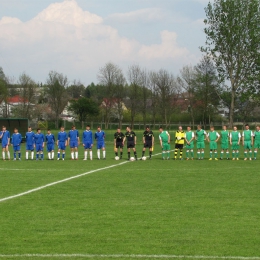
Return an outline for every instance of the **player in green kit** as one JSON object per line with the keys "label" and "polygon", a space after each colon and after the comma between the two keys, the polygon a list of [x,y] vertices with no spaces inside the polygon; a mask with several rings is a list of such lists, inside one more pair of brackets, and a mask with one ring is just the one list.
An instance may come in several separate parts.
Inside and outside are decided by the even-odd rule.
{"label": "player in green kit", "polygon": [[260,147],[260,126],[256,126],[256,131],[254,133],[254,160],[256,160],[258,150]]}
{"label": "player in green kit", "polygon": [[220,137],[220,135],[215,131],[213,126],[210,127],[210,131],[207,135],[207,140],[209,141],[210,147],[210,156],[209,160],[212,160],[213,155],[212,154],[214,151],[214,159],[217,160],[218,160],[217,157],[217,143]]}
{"label": "player in green kit", "polygon": [[229,133],[227,129],[227,126],[225,125],[223,125],[222,130],[220,133],[221,139],[221,153],[220,160],[223,160],[223,156],[225,151],[226,151],[226,159],[229,160]]}
{"label": "player in green kit", "polygon": [[168,131],[164,131],[162,127],[160,127],[159,130],[160,134],[159,135],[160,144],[162,148],[162,159],[165,160],[165,156],[167,155],[167,160],[171,159],[170,158],[170,133],[169,135]]}
{"label": "player in green kit", "polygon": [[237,127],[235,126],[234,125],[233,130],[230,134],[230,144],[232,147],[231,146],[232,152],[232,160],[239,160],[239,146],[241,138],[241,136],[240,132],[237,131]]}
{"label": "player in green kit", "polygon": [[201,125],[198,125],[197,128],[195,135],[196,135],[197,145],[197,154],[198,160],[202,159],[203,161],[204,157],[205,141],[204,141],[206,137],[207,134],[206,131],[201,128]]}
{"label": "player in green kit", "polygon": [[188,125],[185,139],[186,143],[186,160],[189,160],[191,158],[192,161],[194,157],[194,141],[195,135],[194,137],[194,132],[191,131],[191,127],[189,126]]}
{"label": "player in green kit", "polygon": [[253,136],[253,131],[250,130],[248,124],[245,125],[245,129],[242,133],[242,143],[244,147],[244,160],[247,160],[248,154],[249,152],[249,160],[252,160],[252,152],[253,140],[254,134]]}

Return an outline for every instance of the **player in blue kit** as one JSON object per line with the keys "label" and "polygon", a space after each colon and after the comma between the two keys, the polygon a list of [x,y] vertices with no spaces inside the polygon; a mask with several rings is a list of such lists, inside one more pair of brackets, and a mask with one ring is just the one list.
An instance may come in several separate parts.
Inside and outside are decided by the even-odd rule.
{"label": "player in blue kit", "polygon": [[60,129],[61,130],[58,134],[57,143],[58,149],[57,160],[60,160],[60,153],[62,150],[62,160],[66,159],[65,158],[65,152],[67,144],[67,134],[64,130],[64,129],[63,125]]}
{"label": "player in blue kit", "polygon": [[29,158],[29,151],[31,151],[31,160],[35,159],[34,158],[34,149],[35,147],[34,134],[35,136],[34,132],[33,132],[31,127],[29,125],[28,130],[28,131],[25,136],[26,140],[26,160],[30,159]]}
{"label": "player in blue kit", "polygon": [[22,141],[22,135],[19,133],[17,128],[14,128],[14,132],[12,136],[11,144],[13,147],[14,155],[14,159],[12,160],[16,160],[16,153],[18,153],[18,160],[21,160],[21,152],[20,145]]}
{"label": "player in blue kit", "polygon": [[55,138],[53,134],[52,134],[50,129],[47,130],[47,135],[45,137],[47,150],[48,154],[48,158],[49,160],[53,160],[54,158],[54,152]]}
{"label": "player in blue kit", "polygon": [[[73,125],[71,130],[69,131],[68,136],[68,141],[70,146],[71,152],[71,160],[74,160],[74,157],[77,161],[78,159],[78,146],[80,143],[79,134],[78,129],[77,131],[74,125]],[[74,151],[75,153],[75,158],[74,155]]]}
{"label": "player in blue kit", "polygon": [[86,129],[83,133],[82,138],[83,146],[85,150],[84,153],[84,159],[82,160],[87,160],[88,152],[89,150],[90,160],[92,160],[92,150],[93,142],[92,131],[90,130],[90,126],[88,125],[87,124]]}
{"label": "player in blue kit", "polygon": [[2,140],[2,157],[4,161],[6,159],[5,155],[7,152],[7,157],[9,161],[10,159],[10,153],[8,147],[10,143],[10,133],[6,128],[4,125],[2,128],[2,131],[0,133],[0,137]]}
{"label": "player in blue kit", "polygon": [[97,132],[95,134],[95,139],[97,142],[97,156],[99,160],[100,158],[100,149],[102,149],[103,153],[103,159],[106,159],[105,142],[105,135],[104,131],[101,130],[100,125],[97,129]]}
{"label": "player in blue kit", "polygon": [[41,160],[43,160],[43,156],[44,140],[44,135],[42,134],[40,129],[38,127],[37,132],[34,137],[35,142],[36,154],[36,160],[39,160],[39,154],[41,158]]}

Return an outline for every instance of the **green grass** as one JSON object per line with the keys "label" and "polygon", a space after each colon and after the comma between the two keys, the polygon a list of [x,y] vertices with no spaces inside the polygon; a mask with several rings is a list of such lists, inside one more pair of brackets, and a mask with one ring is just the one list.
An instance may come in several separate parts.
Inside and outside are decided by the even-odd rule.
{"label": "green grass", "polygon": [[[16,198],[0,202],[0,255],[47,254],[78,254],[113,255],[118,254],[127,255],[131,254],[138,255],[231,256],[260,257],[260,200],[259,189],[260,179],[259,175],[260,161],[210,161],[206,159],[202,161],[162,161],[160,154],[149,161],[127,162],[120,166],[96,172]],[[69,161],[69,149],[65,161],[0,161],[0,180],[1,184],[0,199],[24,192],[37,187],[96,169],[120,163],[115,161],[112,142],[107,143],[107,160],[82,161],[84,149],[80,148],[80,161]],[[29,257],[11,256],[7,259],[28,259]],[[133,259],[132,257],[111,257],[107,259]],[[154,153],[159,153],[160,149],[157,142]],[[64,259],[64,256],[47,258],[48,259]],[[83,259],[79,255],[70,259]],[[137,150],[141,156],[141,144]],[[93,257],[93,259],[106,259],[99,257]],[[95,158],[97,150],[93,148]],[[208,159],[208,148],[205,155]],[[124,158],[128,157],[124,150]],[[46,257],[36,257],[40,260]],[[22,149],[24,158],[24,145]]]}

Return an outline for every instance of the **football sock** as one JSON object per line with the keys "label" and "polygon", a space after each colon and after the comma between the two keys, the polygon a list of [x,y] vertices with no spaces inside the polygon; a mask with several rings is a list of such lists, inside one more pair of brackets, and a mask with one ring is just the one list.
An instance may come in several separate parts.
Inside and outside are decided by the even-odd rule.
{"label": "football sock", "polygon": [[197,156],[200,160],[200,152],[197,152]]}
{"label": "football sock", "polygon": [[5,161],[5,152],[2,152],[2,157]]}
{"label": "football sock", "polygon": [[74,159],[74,152],[71,152],[71,159]]}
{"label": "football sock", "polygon": [[175,160],[177,157],[178,149],[175,149],[174,156]]}
{"label": "football sock", "polygon": [[162,151],[162,158],[165,158],[165,151]]}
{"label": "football sock", "polygon": [[52,151],[51,155],[51,159],[54,159],[54,151]]}
{"label": "football sock", "polygon": [[201,153],[201,157],[203,160],[204,156],[204,151],[202,151]]}
{"label": "football sock", "polygon": [[75,152],[75,159],[78,159],[78,152]]}
{"label": "football sock", "polygon": [[240,157],[239,156],[239,152],[237,150],[236,152],[236,158]]}
{"label": "football sock", "polygon": [[247,152],[245,151],[244,153],[244,157],[247,158]]}
{"label": "football sock", "polygon": [[152,151],[150,151],[149,153],[150,159],[152,156]]}
{"label": "football sock", "polygon": [[84,153],[84,159],[87,159],[88,152],[86,150]]}
{"label": "football sock", "polygon": [[57,155],[58,158],[60,158],[60,152],[58,152]]}
{"label": "football sock", "polygon": [[221,154],[220,158],[223,158],[223,151],[221,151]]}
{"label": "football sock", "polygon": [[146,151],[142,151],[142,158],[144,156],[145,152]]}
{"label": "football sock", "polygon": [[92,160],[92,151],[89,152],[90,156],[90,160]]}
{"label": "football sock", "polygon": [[257,151],[254,151],[254,158],[258,157],[257,156]]}
{"label": "football sock", "polygon": [[10,152],[8,150],[7,154],[9,160],[10,158]]}
{"label": "football sock", "polygon": [[229,158],[229,152],[226,152],[226,158]]}
{"label": "football sock", "polygon": [[118,156],[118,152],[115,152],[115,155]]}
{"label": "football sock", "polygon": [[31,158],[33,161],[34,157],[34,152],[32,150],[31,154]]}
{"label": "football sock", "polygon": [[18,157],[21,158],[21,154],[22,153],[18,152]]}
{"label": "football sock", "polygon": [[232,158],[235,158],[235,153],[236,152],[232,151]]}
{"label": "football sock", "polygon": [[26,150],[26,159],[28,159],[28,156],[29,154]]}
{"label": "football sock", "polygon": [[97,150],[97,156],[99,160],[100,158],[100,149]]}
{"label": "football sock", "polygon": [[186,150],[186,158],[189,158],[189,150]]}
{"label": "football sock", "polygon": [[104,149],[103,154],[103,158],[106,158],[106,151]]}
{"label": "football sock", "polygon": [[14,152],[14,158],[16,158],[16,152]]}
{"label": "football sock", "polygon": [[62,153],[62,157],[64,160],[65,156],[65,152]]}
{"label": "football sock", "polygon": [[123,153],[123,152],[120,152],[120,156],[122,159]]}
{"label": "football sock", "polygon": [[137,154],[135,150],[134,155],[137,160]]}
{"label": "football sock", "polygon": [[170,158],[170,153],[171,152],[167,151],[167,157]]}
{"label": "football sock", "polygon": [[51,154],[52,153],[48,152],[48,159],[51,159]]}
{"label": "football sock", "polygon": [[128,159],[130,159],[130,152],[128,152]]}
{"label": "football sock", "polygon": [[210,158],[212,158],[212,151],[210,151]]}
{"label": "football sock", "polygon": [[41,153],[41,159],[43,159],[43,153]]}
{"label": "football sock", "polygon": [[36,159],[40,158],[39,157],[39,153],[37,151],[36,155]]}
{"label": "football sock", "polygon": [[252,151],[249,151],[249,157],[252,158]]}
{"label": "football sock", "polygon": [[191,150],[191,155],[192,159],[194,156],[194,152],[195,151]]}
{"label": "football sock", "polygon": [[214,152],[214,158],[217,158],[217,152]]}
{"label": "football sock", "polygon": [[180,158],[182,158],[183,152],[182,148],[180,151]]}

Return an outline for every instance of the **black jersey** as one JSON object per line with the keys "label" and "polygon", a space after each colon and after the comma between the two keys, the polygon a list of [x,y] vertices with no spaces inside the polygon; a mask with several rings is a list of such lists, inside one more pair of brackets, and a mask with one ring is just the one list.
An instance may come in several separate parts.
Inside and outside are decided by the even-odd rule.
{"label": "black jersey", "polygon": [[124,138],[125,135],[121,132],[120,133],[116,132],[114,135],[114,139],[116,139],[116,142],[122,142]]}
{"label": "black jersey", "polygon": [[145,142],[148,142],[153,140],[153,137],[154,135],[152,131],[144,131],[143,136],[145,138]]}
{"label": "black jersey", "polygon": [[134,131],[129,131],[131,132],[127,132],[126,131],[125,136],[128,142],[134,142],[135,141],[135,137],[136,135]]}

